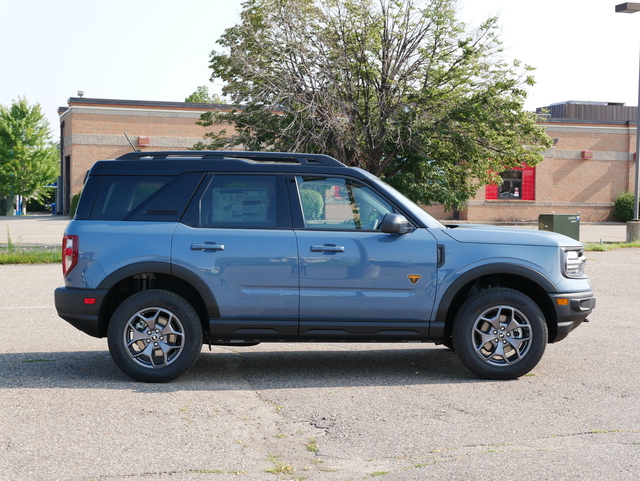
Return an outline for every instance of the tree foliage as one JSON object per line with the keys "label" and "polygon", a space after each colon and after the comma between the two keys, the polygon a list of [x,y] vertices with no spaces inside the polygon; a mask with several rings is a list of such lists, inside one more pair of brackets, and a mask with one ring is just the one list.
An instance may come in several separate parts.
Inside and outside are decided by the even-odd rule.
{"label": "tree foliage", "polygon": [[57,146],[51,143],[51,133],[48,122],[42,112],[39,104],[30,106],[25,98],[20,98],[8,108],[0,105],[0,195],[20,195],[26,198],[38,197],[46,185],[55,181],[59,170],[59,151]]}
{"label": "tree foliage", "polygon": [[212,80],[223,81],[223,95],[238,107],[226,112],[207,112],[200,121],[203,126],[231,124],[232,129],[206,134],[205,141],[195,147],[216,149],[240,146],[249,150],[301,151],[330,154],[348,165],[360,167],[382,177],[420,203],[441,202],[451,208],[461,208],[483,183],[499,182],[498,172],[526,164],[532,166],[542,160],[541,152],[550,146],[550,141],[532,113],[524,112],[525,85],[533,85],[529,67],[518,62],[509,65],[502,58],[496,18],[490,18],[472,31],[455,18],[455,0],[245,0],[240,23],[226,30],[217,42],[223,49],[211,52]]}
{"label": "tree foliage", "polygon": [[207,86],[198,86],[195,92],[194,92],[186,98],[185,97],[185,102],[190,103],[208,103],[212,104],[221,102],[219,96],[210,92]]}

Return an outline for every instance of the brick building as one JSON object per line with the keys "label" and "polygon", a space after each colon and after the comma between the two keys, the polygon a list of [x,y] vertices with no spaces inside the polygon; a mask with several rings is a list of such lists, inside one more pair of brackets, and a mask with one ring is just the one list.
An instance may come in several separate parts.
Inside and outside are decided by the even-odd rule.
{"label": "brick building", "polygon": [[60,107],[58,111],[60,118],[61,176],[57,201],[60,213],[68,213],[72,196],[81,190],[86,172],[97,160],[115,158],[132,150],[131,142],[135,149],[157,151],[186,150],[203,139],[204,133],[211,130],[196,124],[202,113],[214,109],[225,110],[228,106],[179,102],[139,101],[72,97],[68,101],[68,107]]}
{"label": "brick building", "polygon": [[554,146],[544,153],[544,161],[532,168],[524,168],[502,173],[505,182],[500,186],[488,186],[479,189],[475,198],[468,203],[468,209],[461,213],[461,218],[479,222],[486,221],[496,222],[535,221],[540,213],[580,213],[582,221],[590,222],[613,221],[612,211],[613,201],[624,190],[632,191],[635,183],[635,143],[637,107],[627,107],[621,104],[598,102],[582,102],[570,101],[538,109],[538,113],[543,117],[547,134],[554,139]]}
{"label": "brick building", "polygon": [[[460,219],[478,222],[506,222],[535,221],[540,213],[580,213],[582,222],[612,221],[612,202],[621,191],[633,190],[635,170],[636,107],[629,107],[619,104],[588,102],[566,102],[552,105],[540,111],[548,133],[554,140],[554,146],[546,152],[544,161],[532,168],[526,167],[502,173],[503,185],[482,187],[460,215]],[[68,107],[59,108],[61,127],[61,179],[58,204],[63,206],[61,212],[68,212],[71,196],[81,190],[85,173],[96,160],[118,157],[132,149],[124,134],[126,133],[137,150],[186,150],[201,140],[207,130],[195,123],[203,112],[213,109],[226,109],[228,106],[177,102],[137,101],[84,98],[69,98]],[[438,219],[451,219],[453,214],[444,211],[440,205],[425,208]]]}

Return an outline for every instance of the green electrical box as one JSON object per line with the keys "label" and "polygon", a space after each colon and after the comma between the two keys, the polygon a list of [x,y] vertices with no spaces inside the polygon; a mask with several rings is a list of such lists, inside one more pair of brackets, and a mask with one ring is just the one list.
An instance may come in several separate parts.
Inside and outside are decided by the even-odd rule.
{"label": "green electrical box", "polygon": [[15,196],[7,196],[3,198],[5,199],[0,199],[0,215],[5,216],[11,216],[15,215],[14,206]]}
{"label": "green electrical box", "polygon": [[551,231],[565,235],[579,241],[580,219],[580,213],[576,214],[540,214],[538,222],[539,230]]}

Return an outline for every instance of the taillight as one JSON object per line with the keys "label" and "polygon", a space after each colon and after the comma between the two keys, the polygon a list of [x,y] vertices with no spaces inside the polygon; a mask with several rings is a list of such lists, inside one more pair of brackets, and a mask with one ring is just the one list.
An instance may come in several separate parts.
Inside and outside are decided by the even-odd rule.
{"label": "taillight", "polygon": [[62,248],[62,262],[63,276],[65,276],[76,266],[78,259],[78,249],[79,239],[77,235],[66,235],[63,237]]}

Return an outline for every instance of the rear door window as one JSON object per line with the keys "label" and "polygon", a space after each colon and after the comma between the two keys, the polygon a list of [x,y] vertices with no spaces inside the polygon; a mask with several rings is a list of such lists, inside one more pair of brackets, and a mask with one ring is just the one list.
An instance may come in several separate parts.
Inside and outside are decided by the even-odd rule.
{"label": "rear door window", "polygon": [[208,185],[197,202],[193,202],[183,222],[194,227],[213,228],[243,228],[270,229],[290,227],[291,223],[286,196],[286,190],[285,179],[283,175],[252,175],[216,174],[211,176]]}

